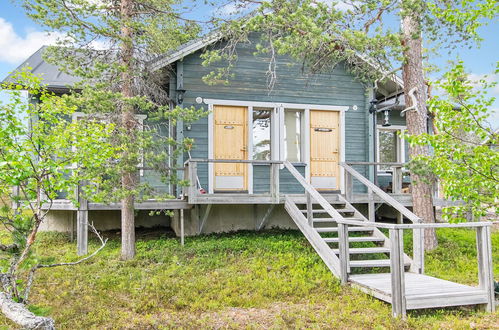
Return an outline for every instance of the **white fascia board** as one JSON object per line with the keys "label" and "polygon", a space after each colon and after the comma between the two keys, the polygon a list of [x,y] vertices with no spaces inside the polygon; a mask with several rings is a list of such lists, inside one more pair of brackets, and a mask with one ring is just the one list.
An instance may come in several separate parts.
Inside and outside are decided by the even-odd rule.
{"label": "white fascia board", "polygon": [[167,65],[169,65],[213,43],[219,41],[222,37],[222,33],[218,32],[206,36],[201,38],[197,41],[193,43],[170,54],[166,54],[155,60],[150,63],[150,68],[155,71]]}

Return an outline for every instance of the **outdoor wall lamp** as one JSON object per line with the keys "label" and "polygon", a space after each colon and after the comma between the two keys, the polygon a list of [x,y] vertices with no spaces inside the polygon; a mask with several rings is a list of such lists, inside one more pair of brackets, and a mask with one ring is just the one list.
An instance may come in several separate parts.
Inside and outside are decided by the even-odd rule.
{"label": "outdoor wall lamp", "polygon": [[390,112],[389,110],[383,110],[382,113],[383,111],[384,119],[382,125],[383,127],[387,127],[392,125],[391,124],[389,120]]}
{"label": "outdoor wall lamp", "polygon": [[176,90],[177,100],[177,104],[180,105],[182,104],[184,99],[184,95],[186,91],[185,89],[181,88]]}

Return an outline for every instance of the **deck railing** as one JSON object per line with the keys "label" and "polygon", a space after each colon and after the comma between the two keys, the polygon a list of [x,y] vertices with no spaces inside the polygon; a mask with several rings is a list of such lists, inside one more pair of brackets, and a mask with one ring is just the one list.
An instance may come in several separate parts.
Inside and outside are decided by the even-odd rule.
{"label": "deck railing", "polygon": [[[419,224],[423,222],[423,220],[408,209],[391,196],[354,169],[348,164],[344,163],[340,163],[340,166],[344,167],[346,180],[345,194],[347,200],[351,200],[353,187],[352,182],[354,177],[368,189],[368,218],[371,222],[375,222],[375,211],[374,194],[375,194],[388,205],[398,211],[400,215],[398,219],[398,223],[403,223],[403,217],[405,217],[415,224]],[[424,230],[420,228],[413,230],[413,270],[418,273],[424,273]]]}
{"label": "deck railing", "polygon": [[[203,195],[198,186],[198,164],[201,163],[213,164],[217,163],[228,164],[241,164],[264,165],[269,165],[270,169],[270,175],[269,179],[270,185],[269,194],[273,203],[280,203],[280,193],[279,170],[283,163],[283,161],[271,160],[270,161],[264,160],[241,160],[219,159],[189,159],[184,163],[185,169],[184,174],[184,178],[189,181],[189,186],[184,191],[184,195],[187,195],[191,204],[195,203],[198,198]],[[212,187],[208,188],[212,190]]]}
{"label": "deck railing", "polygon": [[491,312],[495,310],[495,305],[491,241],[491,230],[492,222],[479,222],[457,223],[453,224],[447,223],[429,224],[431,223],[397,224],[377,223],[358,221],[343,220],[338,220],[339,247],[342,282],[347,282],[350,271],[349,261],[348,244],[349,226],[358,226],[384,228],[389,230],[390,246],[391,295],[393,310],[395,316],[405,316],[406,306],[405,274],[403,232],[405,230],[412,230],[414,231],[427,229],[450,228],[476,228],[476,233],[477,254],[478,266],[478,276],[479,288],[487,293],[487,300],[486,307],[487,311]]}
{"label": "deck railing", "polygon": [[[388,162],[346,162],[347,165],[352,166],[364,166],[369,168],[374,166],[374,175],[378,175],[377,167],[382,166],[387,166],[391,167],[391,178],[392,182],[391,193],[396,194],[403,194],[403,181],[404,173],[408,173],[408,170],[406,169],[407,165],[406,163]],[[352,193],[353,193],[353,181],[347,172],[345,175],[345,189]]]}

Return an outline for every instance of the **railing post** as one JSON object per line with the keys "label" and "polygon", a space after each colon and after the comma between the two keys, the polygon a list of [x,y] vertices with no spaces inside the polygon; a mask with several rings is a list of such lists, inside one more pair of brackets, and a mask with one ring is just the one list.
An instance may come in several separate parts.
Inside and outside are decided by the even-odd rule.
{"label": "railing post", "polygon": [[270,192],[271,196],[274,201],[274,203],[278,203],[280,202],[279,197],[280,193],[280,189],[279,184],[280,186],[279,179],[279,165],[276,163],[272,163],[270,167]]}
{"label": "railing post", "polygon": [[404,255],[403,250],[403,231],[400,229],[390,229],[389,231],[391,247],[390,248],[390,259],[391,281],[392,314],[395,317],[401,316],[402,318],[406,317],[405,281]]}
{"label": "railing post", "polygon": [[189,201],[190,203],[194,203],[196,198],[197,192],[197,186],[196,188],[197,182],[197,162],[190,161],[189,164],[188,168],[189,178],[189,186],[188,193]]}
{"label": "railing post", "polygon": [[402,190],[402,167],[400,166],[393,166],[392,169],[393,169],[392,176],[392,193],[396,194],[400,194]]}
{"label": "railing post", "polygon": [[308,223],[312,228],[313,226],[313,207],[312,198],[309,192],[307,190],[306,192],[306,196],[307,212],[307,217]]}
{"label": "railing post", "polygon": [[338,223],[338,228],[339,248],[340,270],[340,279],[342,284],[346,284],[348,281],[348,274],[350,273],[349,250],[349,244],[348,225],[342,223]]}
{"label": "railing post", "polygon": [[350,203],[353,199],[353,177],[349,171],[345,170],[345,197]]}
{"label": "railing post", "polygon": [[[411,271],[420,274],[424,274],[424,231],[423,227],[418,229],[413,229],[413,260],[411,266]],[[421,219],[418,223],[422,223]]]}
{"label": "railing post", "polygon": [[371,188],[368,188],[368,220],[374,222],[375,220],[375,208],[374,197],[373,192]]}
{"label": "railing post", "polygon": [[479,288],[487,292],[487,303],[484,305],[487,312],[495,312],[495,301],[494,286],[492,264],[491,239],[490,232],[490,227],[486,226],[481,227],[477,227],[477,232],[476,236],[477,244],[478,271],[479,281]]}

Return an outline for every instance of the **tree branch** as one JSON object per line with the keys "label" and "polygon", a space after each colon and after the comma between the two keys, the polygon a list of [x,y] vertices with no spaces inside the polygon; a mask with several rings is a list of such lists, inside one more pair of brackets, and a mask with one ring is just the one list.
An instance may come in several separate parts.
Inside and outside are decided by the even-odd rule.
{"label": "tree branch", "polygon": [[86,261],[90,259],[96,255],[106,246],[108,239],[105,239],[101,236],[93,224],[87,225],[90,227],[91,231],[95,233],[101,243],[100,247],[93,252],[89,255],[78,260],[73,262],[66,262],[50,264],[37,264],[36,266],[32,267],[28,275],[28,279],[24,293],[24,302],[28,304],[29,295],[34,279],[35,274],[38,269],[45,268],[50,268],[62,266],[72,266],[77,265]]}

